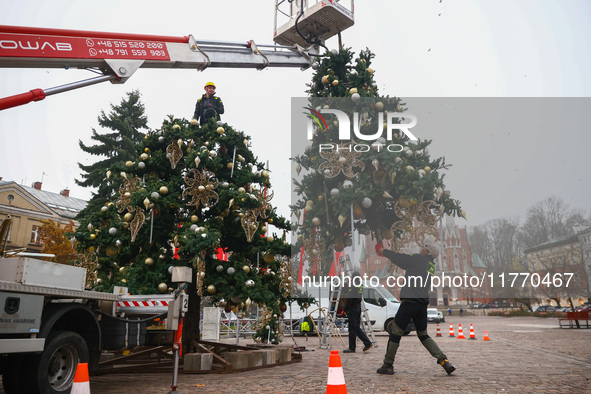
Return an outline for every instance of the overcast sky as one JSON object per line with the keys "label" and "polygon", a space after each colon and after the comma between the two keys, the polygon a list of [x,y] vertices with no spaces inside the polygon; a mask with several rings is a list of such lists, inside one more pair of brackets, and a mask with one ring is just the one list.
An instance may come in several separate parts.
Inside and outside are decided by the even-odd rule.
{"label": "overcast sky", "polygon": [[[588,43],[591,39],[591,3],[584,0],[555,1],[547,0],[453,0],[373,0],[355,2],[355,25],[342,34],[344,45],[356,51],[369,47],[376,55],[373,66],[381,95],[410,97],[588,97],[591,92],[591,63]],[[276,196],[272,202],[284,216],[289,216],[290,180],[289,144],[291,97],[303,97],[313,71],[296,69],[236,70],[211,68],[201,72],[190,70],[139,70],[123,86],[105,83],[49,97],[45,100],[0,112],[0,177],[28,185],[43,178],[43,190],[57,192],[68,187],[73,197],[88,199],[91,191],[77,187],[73,181],[80,176],[77,162],[88,164],[98,160],[78,149],[79,138],[88,145],[100,111],[120,102],[126,91],[140,89],[151,128],[158,128],[167,115],[190,118],[205,81],[214,81],[227,110],[223,120],[252,136],[252,148],[261,161],[269,161]],[[483,113],[479,127],[472,127],[469,133],[452,129],[425,131],[425,138],[432,138],[431,155],[445,156],[452,165],[445,180],[454,197],[462,201],[469,221],[457,220],[457,224],[473,226],[498,217],[523,216],[529,206],[550,196],[560,197],[573,208],[588,209],[590,161],[588,127],[583,122],[589,111],[589,100],[580,100],[567,128],[560,121],[544,127],[533,121],[524,129],[514,126],[504,135],[488,126],[492,113]],[[199,1],[105,0],[97,2],[54,0],[0,0],[0,24],[176,36],[192,35],[202,40],[239,41],[253,40],[260,44],[272,44],[274,1]],[[39,69],[0,69],[0,98],[37,88],[46,89],[95,76],[83,70]],[[329,40],[327,46],[334,49],[337,40]],[[554,108],[543,108],[547,116]],[[464,98],[458,103],[472,103]]]}

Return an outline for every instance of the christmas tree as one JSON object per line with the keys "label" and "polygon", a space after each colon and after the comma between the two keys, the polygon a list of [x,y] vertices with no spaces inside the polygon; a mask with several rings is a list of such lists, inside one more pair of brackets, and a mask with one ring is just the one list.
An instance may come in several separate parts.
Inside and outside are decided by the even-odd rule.
{"label": "christmas tree", "polygon": [[[80,218],[81,224],[75,235],[81,251],[93,251],[96,260],[98,277],[95,287],[101,291],[111,291],[114,286],[126,286],[132,294],[170,293],[174,290],[171,281],[172,266],[190,266],[193,270],[193,282],[188,286],[189,306],[183,330],[183,347],[187,352],[191,338],[198,341],[201,296],[209,296],[219,306],[239,315],[256,305],[262,308],[256,339],[277,343],[281,336],[279,320],[290,298],[291,278],[289,259],[290,248],[284,233],[290,229],[287,220],[277,214],[271,203],[273,198],[269,171],[252,153],[249,146],[250,137],[227,124],[212,120],[200,127],[197,121],[169,117],[157,131],[150,131],[138,145],[133,157],[116,162],[103,172],[102,182],[109,186],[120,185],[116,193],[98,209]],[[279,232],[271,234],[270,226]]]}
{"label": "christmas tree", "polygon": [[[400,97],[379,96],[371,63],[374,56],[369,50],[363,50],[353,62],[354,54],[349,48],[327,54],[315,66],[316,71],[309,86],[308,115],[313,134],[304,152],[294,156],[298,178],[294,180],[297,199],[291,207],[297,219],[298,244],[304,247],[305,256],[317,274],[326,275],[331,267],[334,254],[352,243],[352,232],[357,231],[366,235],[370,234],[379,242],[387,238],[395,251],[410,240],[421,246],[428,236],[437,239],[436,221],[443,214],[464,216],[459,201],[452,199],[443,182],[443,170],[447,169],[444,158],[431,158],[428,150],[431,140],[411,139],[404,126],[406,109]],[[341,119],[337,119],[330,110],[336,108],[351,116],[352,138],[344,139],[340,133]]]}

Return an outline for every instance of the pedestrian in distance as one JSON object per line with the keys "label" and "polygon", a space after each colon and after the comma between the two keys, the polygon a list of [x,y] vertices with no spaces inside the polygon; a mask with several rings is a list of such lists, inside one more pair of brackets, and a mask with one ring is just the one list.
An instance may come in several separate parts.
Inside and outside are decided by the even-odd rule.
{"label": "pedestrian in distance", "polygon": [[[346,293],[346,302],[343,311],[347,314],[348,320],[348,327],[349,347],[342,352],[345,353],[355,353],[357,338],[361,340],[364,346],[363,350],[364,352],[370,349],[374,345],[362,329],[360,325],[361,321],[361,305],[363,289],[363,286],[357,287],[352,285],[352,286],[342,290]],[[360,274],[358,271],[354,271],[350,281],[353,282],[353,278],[359,278]]]}
{"label": "pedestrian in distance", "polygon": [[448,308],[448,316],[452,316],[452,312],[451,308]]}
{"label": "pedestrian in distance", "polygon": [[461,318],[462,317],[463,317],[464,310],[462,309],[464,308],[460,308],[459,313]]}
{"label": "pedestrian in distance", "polygon": [[222,101],[219,97],[215,96],[216,90],[216,85],[212,82],[207,82],[204,88],[205,92],[200,99],[197,100],[193,117],[194,119],[199,120],[199,124],[202,126],[208,122],[212,117],[217,121],[221,120],[220,115],[224,113],[224,106]]}
{"label": "pedestrian in distance", "polygon": [[389,250],[385,250],[381,242],[376,245],[375,249],[378,255],[387,257],[392,263],[405,270],[406,286],[402,287],[400,294],[401,305],[393,321],[388,329],[389,339],[383,365],[377,370],[377,374],[394,374],[393,364],[402,337],[411,319],[414,321],[417,335],[422,344],[444,369],[449,376],[455,369],[433,339],[427,333],[427,308],[429,304],[429,290],[431,286],[431,276],[434,275],[435,267],[434,259],[439,255],[439,249],[436,243],[427,242],[419,254],[402,254]]}

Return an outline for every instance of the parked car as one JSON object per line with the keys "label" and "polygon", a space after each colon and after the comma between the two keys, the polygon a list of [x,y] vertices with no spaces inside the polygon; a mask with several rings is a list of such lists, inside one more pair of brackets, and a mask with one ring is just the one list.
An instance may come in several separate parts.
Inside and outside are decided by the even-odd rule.
{"label": "parked car", "polygon": [[428,308],[427,311],[427,321],[429,322],[440,323],[441,321],[441,319],[438,310],[435,308]]}
{"label": "parked car", "polygon": [[554,307],[551,305],[541,305],[533,308],[533,312],[551,312],[555,311],[555,307]]}
{"label": "parked car", "polygon": [[576,311],[585,312],[591,312],[591,305],[584,305],[581,307],[576,309]]}
{"label": "parked car", "polygon": [[439,311],[437,313],[439,317],[441,323],[444,323],[445,321],[445,320],[443,312]]}

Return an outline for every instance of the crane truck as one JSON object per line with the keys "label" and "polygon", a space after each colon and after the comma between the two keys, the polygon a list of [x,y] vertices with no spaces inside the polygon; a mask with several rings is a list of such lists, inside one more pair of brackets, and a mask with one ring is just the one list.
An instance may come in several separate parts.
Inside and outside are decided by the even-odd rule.
{"label": "crane truck", "polygon": [[[88,362],[91,372],[97,367],[102,353],[106,350],[144,344],[142,330],[146,321],[160,313],[166,316],[166,329],[174,331],[187,303],[187,294],[179,290],[170,295],[139,296],[127,295],[126,290],[119,293],[101,293],[85,288],[86,269],[53,263],[9,252],[0,246],[0,371],[6,393],[66,393],[70,391],[78,362]],[[48,96],[103,82],[123,83],[141,68],[177,69],[190,68],[202,71],[209,67],[262,69],[269,67],[290,67],[304,69],[312,66],[325,40],[353,25],[353,0],[348,8],[337,0],[275,0],[275,28],[273,45],[257,45],[254,41],[232,42],[197,40],[191,35],[179,37],[11,26],[0,26],[0,68],[84,68],[101,75],[49,89],[34,89],[24,93],[0,99],[0,111],[43,99]],[[149,319],[131,320],[125,314],[125,307],[135,302],[151,315]],[[172,281],[180,284],[191,281],[190,268],[176,266],[172,273]],[[0,231],[0,241],[7,239],[9,221],[5,220]],[[113,328],[125,327],[123,335],[111,335]]]}

